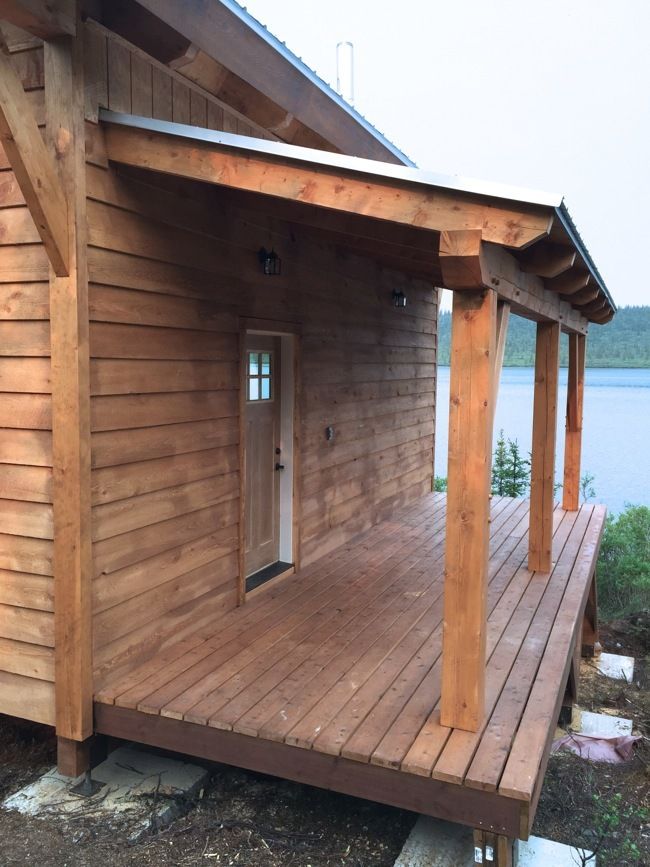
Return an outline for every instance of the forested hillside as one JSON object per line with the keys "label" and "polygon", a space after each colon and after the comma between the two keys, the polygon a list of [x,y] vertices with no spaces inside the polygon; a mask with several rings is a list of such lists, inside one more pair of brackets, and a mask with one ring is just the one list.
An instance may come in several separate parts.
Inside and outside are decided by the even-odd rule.
{"label": "forested hillside", "polygon": [[[587,366],[592,367],[615,367],[650,368],[650,306],[632,306],[621,308],[611,322],[603,326],[591,324],[587,341]],[[508,366],[532,366],[534,361],[535,324],[518,316],[510,316],[504,364]],[[440,314],[439,333],[439,364],[449,365],[449,353],[451,322],[451,314],[444,312]],[[561,364],[566,365],[567,341],[565,337],[561,344]]]}

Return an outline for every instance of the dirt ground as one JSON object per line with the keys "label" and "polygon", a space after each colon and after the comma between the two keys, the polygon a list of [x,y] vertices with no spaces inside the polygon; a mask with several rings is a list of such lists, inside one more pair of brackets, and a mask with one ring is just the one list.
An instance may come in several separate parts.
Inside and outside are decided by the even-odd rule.
{"label": "dirt ground", "polygon": [[[650,730],[650,613],[644,613],[601,626],[600,640],[604,651],[636,657],[633,683],[628,684],[601,676],[593,663],[583,663],[580,687],[580,707],[596,712],[609,708],[619,716],[633,720],[635,732],[643,736],[631,761],[621,765],[587,762],[572,754],[562,753],[551,756],[535,821],[534,834],[591,850],[598,849],[598,864],[613,867],[628,865],[643,867],[650,865]],[[634,843],[639,849],[638,858],[625,852]],[[610,821],[605,814],[612,809],[615,818]],[[617,816],[621,823],[615,828]]]}
{"label": "dirt ground", "polygon": [[[202,798],[183,805],[183,815],[163,830],[153,828],[135,843],[129,823],[105,823],[89,817],[71,820],[34,819],[0,809],[0,867],[66,867],[148,865],[240,865],[244,867],[391,867],[416,819],[415,814],[222,766],[214,766]],[[604,627],[601,638],[605,650],[636,656],[635,683],[627,685],[605,679],[588,665],[583,673],[581,703],[586,709],[614,708],[633,721],[645,738],[631,763],[617,766],[589,763],[568,754],[551,757],[533,833],[566,843],[599,849],[599,864],[608,867],[650,865],[650,827],[639,813],[650,805],[650,616],[634,621],[630,619]],[[0,800],[33,780],[54,764],[55,742],[49,729],[0,717]],[[603,836],[603,806],[615,804],[620,823]],[[630,855],[631,843],[638,847],[638,855]]]}

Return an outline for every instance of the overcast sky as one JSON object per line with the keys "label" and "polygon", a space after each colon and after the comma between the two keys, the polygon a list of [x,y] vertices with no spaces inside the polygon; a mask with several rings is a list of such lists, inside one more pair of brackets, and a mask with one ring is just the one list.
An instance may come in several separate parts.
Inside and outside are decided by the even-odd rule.
{"label": "overcast sky", "polygon": [[650,0],[547,0],[542,4],[528,0],[329,0],[247,0],[247,9],[327,81],[336,84],[336,43],[351,40],[355,48],[355,107],[421,167],[447,174],[458,174],[563,194],[583,238],[619,306],[627,304],[650,304],[650,278],[645,260],[650,248]]}

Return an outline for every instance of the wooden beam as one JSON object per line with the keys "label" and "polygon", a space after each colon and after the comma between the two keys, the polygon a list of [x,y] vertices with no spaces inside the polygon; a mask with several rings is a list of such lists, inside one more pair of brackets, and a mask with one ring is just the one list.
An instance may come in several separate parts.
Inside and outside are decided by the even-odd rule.
{"label": "wooden beam", "polygon": [[44,40],[54,38],[63,35],[75,35],[74,0],[0,0],[0,18]]}
{"label": "wooden beam", "polygon": [[493,403],[493,386],[497,309],[497,296],[493,290],[454,292],[452,316],[448,469],[441,708],[441,725],[477,732],[482,722],[485,697],[486,604],[488,565],[490,481]]}
{"label": "wooden beam", "polygon": [[77,778],[86,772],[90,767],[90,750],[91,740],[78,741],[59,736],[57,739],[57,772],[63,776],[73,778]]}
{"label": "wooden beam", "polygon": [[570,332],[587,333],[588,319],[556,294],[545,289],[543,281],[535,275],[524,273],[513,255],[499,246],[483,242],[479,229],[441,232],[439,246],[439,255],[443,286],[454,291],[474,290],[483,287],[495,289],[500,299],[509,303],[512,311],[537,321],[551,321],[560,323],[565,330]]}
{"label": "wooden beam", "polygon": [[86,251],[86,209],[84,115],[83,39],[64,37],[44,44],[47,131],[56,151],[62,182],[70,197],[69,233],[72,240],[69,276],[50,274],[52,418],[53,422],[53,458],[56,728],[58,736],[74,741],[86,740],[93,732],[92,698],[91,593],[92,563],[91,542],[88,305]]}
{"label": "wooden beam", "polygon": [[68,274],[70,251],[67,202],[51,155],[47,149],[19,78],[13,66],[5,45],[0,42],[0,141],[5,151],[55,273],[60,276]]}
{"label": "wooden beam", "polygon": [[596,576],[595,571],[591,578],[588,595],[585,607],[583,618],[581,638],[581,656],[588,658],[592,658],[595,654],[599,636],[598,609],[597,590]]}
{"label": "wooden beam", "polygon": [[543,278],[555,278],[570,270],[576,262],[577,254],[574,249],[557,244],[540,242],[527,248],[519,257],[522,270],[526,273],[532,273]]}
{"label": "wooden beam", "polygon": [[563,488],[563,509],[576,512],[579,508],[581,454],[583,411],[586,341],[586,337],[582,335],[569,334],[569,342],[568,375]]}
{"label": "wooden beam", "polygon": [[552,564],[552,550],[555,462],[555,445],[557,421],[557,404],[558,394],[560,324],[544,322],[537,325],[535,368],[534,403],[531,478],[529,546],[528,569],[549,572]]}
{"label": "wooden beam", "polygon": [[608,300],[601,294],[598,298],[580,307],[582,314],[588,317],[594,314],[599,313],[610,307]]}
{"label": "wooden beam", "polygon": [[602,311],[595,314],[591,314],[589,318],[592,322],[599,324],[605,324],[610,321],[614,317],[615,313],[613,308],[609,307]]}
{"label": "wooden beam", "polygon": [[102,4],[99,14],[102,24],[165,65],[178,69],[192,61],[198,52],[198,48],[189,40],[146,9],[130,0],[110,0],[110,2]]}
{"label": "wooden beam", "polygon": [[555,278],[547,280],[546,287],[551,291],[556,292],[562,295],[570,295],[587,287],[591,279],[590,274],[586,271],[574,269]]}
{"label": "wooden beam", "polygon": [[482,229],[482,239],[517,248],[547,235],[553,220],[547,209],[536,206],[496,204],[494,200],[486,201],[475,195],[415,185],[406,181],[394,180],[324,165],[315,166],[301,162],[296,158],[251,152],[238,152],[214,142],[204,142],[108,123],[106,127],[106,149],[109,159],[121,163],[223,186],[310,204],[344,213],[352,213],[436,231]]}
{"label": "wooden beam", "polygon": [[362,124],[324,89],[319,86],[258,30],[252,27],[226,3],[195,0],[137,0],[138,4],[149,11],[199,48],[198,62],[208,66],[208,80],[203,77],[193,62],[181,71],[211,91],[211,80],[217,82],[216,95],[265,128],[272,128],[267,123],[269,109],[276,110],[275,130],[280,138],[298,143],[295,137],[284,137],[299,128],[301,143],[314,145],[314,137],[321,140],[325,149],[400,164],[401,160],[376,133]]}
{"label": "wooden beam", "polygon": [[[494,421],[496,410],[501,376],[505,351],[510,311],[510,303],[499,299],[497,307],[496,334],[495,348],[494,369],[493,376],[492,417],[491,428],[493,433],[494,425]],[[490,449],[490,455],[492,452],[492,445]]]}
{"label": "wooden beam", "polygon": [[440,234],[439,251],[440,265],[444,286],[455,291],[472,290],[482,290],[489,282],[489,275],[484,270],[482,251],[482,232],[479,228],[470,230],[444,231]]}
{"label": "wooden beam", "polygon": [[514,867],[514,849],[515,841],[510,838],[480,829],[475,829],[473,834],[474,848],[474,865],[490,864],[494,867]]}
{"label": "wooden beam", "polygon": [[495,288],[500,298],[511,302],[513,312],[540,321],[551,321],[560,323],[565,330],[571,332],[586,333],[588,329],[588,320],[582,313],[560,298],[557,293],[546,290],[543,280],[535,275],[522,272],[517,261],[513,255],[497,245],[483,243],[481,251],[483,274],[487,281],[486,285]]}
{"label": "wooden beam", "polygon": [[560,296],[562,297],[575,307],[580,307],[596,299],[600,294],[600,288],[588,286],[572,295]]}

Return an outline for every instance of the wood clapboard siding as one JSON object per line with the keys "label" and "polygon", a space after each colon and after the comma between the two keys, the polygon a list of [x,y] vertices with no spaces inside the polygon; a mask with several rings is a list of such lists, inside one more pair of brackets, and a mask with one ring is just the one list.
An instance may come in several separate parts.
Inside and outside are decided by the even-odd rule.
{"label": "wood clapboard siding", "polygon": [[[88,160],[93,536],[94,566],[94,659],[97,686],[178,640],[210,627],[236,600],[239,534],[239,317],[296,322],[301,335],[300,411],[300,550],[304,566],[432,489],[437,299],[430,285],[393,272],[265,215],[220,207],[217,191],[112,169],[95,156],[103,150],[98,141]],[[257,249],[275,245],[283,259],[283,276],[271,280],[260,277]],[[407,311],[394,309],[391,295],[400,285],[410,298]],[[336,430],[332,443],[324,435],[328,424]]]}
{"label": "wood clapboard siding", "polygon": [[225,131],[274,140],[275,136],[188,79],[154,59],[95,22],[90,20],[85,26],[86,117],[96,122],[99,108],[107,108],[113,111]]}
{"label": "wood clapboard siding", "polygon": [[[206,236],[159,219],[166,209],[151,212],[148,190],[133,184],[91,157],[88,164],[89,288],[90,325],[94,606],[93,635],[95,667],[99,675],[155,653],[188,628],[197,628],[236,603],[239,496],[238,424],[239,328],[236,312],[227,308],[213,286],[219,281],[219,261]],[[186,214],[180,201],[175,209],[177,222]]]}
{"label": "wood clapboard siding", "polygon": [[[50,356],[48,262],[33,221],[4,152],[0,146],[0,712],[52,724],[54,716],[54,652],[52,540],[52,466]],[[12,54],[12,61],[21,78],[39,125],[44,127],[43,50],[38,44],[27,45]]]}
{"label": "wood clapboard siding", "polygon": [[[299,548],[303,565],[311,562],[430,489],[432,470],[437,306],[429,284],[379,267],[375,262],[264,213],[222,205],[217,189],[117,171],[108,165],[96,120],[99,107],[272,139],[272,135],[192,83],[91,22],[85,26],[88,207],[93,570],[93,645],[97,682],[218,621],[221,612],[236,606],[239,562],[239,357],[241,316],[294,322],[300,332],[299,411]],[[0,152],[0,711],[54,723],[54,646],[52,428],[48,260],[6,156]],[[31,39],[17,47],[13,57],[39,126],[45,125],[42,45]],[[260,278],[257,250],[274,244],[283,257],[283,277],[270,281]],[[395,311],[390,296],[397,285],[410,297],[407,311]],[[325,440],[324,428],[334,426],[334,441]]]}

